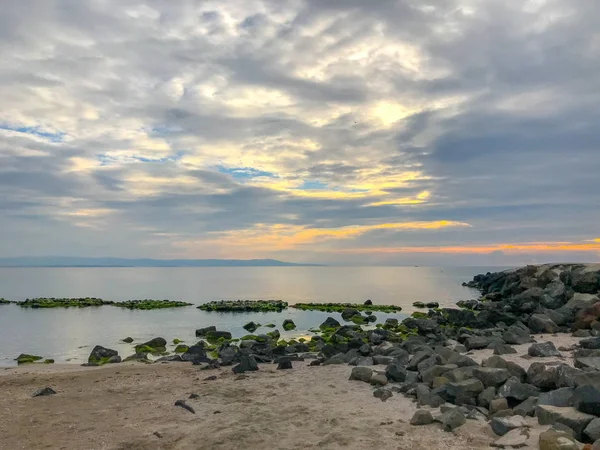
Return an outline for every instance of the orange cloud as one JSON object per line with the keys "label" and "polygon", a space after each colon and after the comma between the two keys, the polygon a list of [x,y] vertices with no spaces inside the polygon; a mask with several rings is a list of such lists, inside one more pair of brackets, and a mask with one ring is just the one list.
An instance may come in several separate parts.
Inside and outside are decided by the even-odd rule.
{"label": "orange cloud", "polygon": [[254,247],[264,250],[278,250],[291,249],[304,244],[309,244],[331,240],[336,240],[354,238],[371,231],[380,230],[433,230],[452,227],[470,227],[469,223],[441,220],[428,222],[422,221],[378,224],[374,225],[357,225],[335,228],[310,228],[299,226],[281,224],[271,225],[259,224],[253,228],[246,230],[241,230],[213,233],[217,235],[216,239],[202,242],[227,246],[246,247]]}
{"label": "orange cloud", "polygon": [[485,254],[497,251],[510,254],[535,252],[536,253],[571,251],[594,252],[600,252],[600,239],[595,239],[591,242],[578,243],[568,242],[547,242],[513,243],[495,244],[472,246],[432,246],[398,247],[382,247],[334,250],[341,253],[435,253],[458,254]]}

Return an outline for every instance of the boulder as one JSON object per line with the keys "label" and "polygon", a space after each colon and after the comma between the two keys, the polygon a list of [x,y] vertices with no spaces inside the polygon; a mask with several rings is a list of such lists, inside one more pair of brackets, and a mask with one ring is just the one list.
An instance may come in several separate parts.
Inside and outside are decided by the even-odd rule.
{"label": "boulder", "polygon": [[476,398],[479,393],[483,392],[485,388],[483,384],[478,378],[472,378],[467,380],[459,382],[451,382],[446,385],[446,392],[450,397],[455,398]]}
{"label": "boulder", "polygon": [[549,317],[543,314],[534,314],[529,317],[528,326],[532,333],[555,333],[559,331],[558,325],[552,321]]}
{"label": "boulder", "polygon": [[576,409],[584,413],[600,416],[600,388],[592,385],[584,385],[576,388],[573,392],[572,402]]}
{"label": "boulder", "polygon": [[547,405],[561,407],[570,407],[574,406],[575,402],[574,395],[574,389],[569,387],[565,387],[551,391],[541,393],[538,398],[538,405]]}
{"label": "boulder", "polygon": [[567,387],[576,387],[576,377],[581,371],[570,366],[566,364],[561,364],[556,367],[556,388]]}
{"label": "boulder", "polygon": [[561,423],[569,427],[574,430],[576,439],[582,440],[584,430],[595,417],[595,416],[578,411],[574,408],[570,407],[558,407],[547,405],[538,405],[536,409],[536,414],[540,425],[551,425],[555,423]]}
{"label": "boulder", "polygon": [[402,382],[406,381],[407,375],[407,370],[403,366],[399,360],[393,360],[386,368],[385,372],[387,377],[390,381],[397,382]]}
{"label": "boulder", "polygon": [[410,424],[414,426],[428,425],[434,422],[434,419],[430,411],[426,410],[417,410],[411,419]]}
{"label": "boulder", "polygon": [[245,329],[245,330],[251,333],[252,333],[257,329],[259,328],[259,325],[252,321],[247,323],[242,327]]}
{"label": "boulder", "polygon": [[556,383],[557,379],[556,367],[548,367],[547,369],[545,364],[537,362],[531,364],[527,372],[527,382],[543,390],[557,389]]}
{"label": "boulder", "polygon": [[208,333],[212,332],[216,332],[216,327],[214,326],[208,326],[210,327],[201,328],[196,330],[195,333],[196,337],[205,337]]}
{"label": "boulder", "polygon": [[418,371],[422,374],[433,366],[443,364],[444,361],[442,357],[438,354],[433,354],[426,359],[420,362],[417,366]]}
{"label": "boulder", "polygon": [[593,337],[595,338],[585,339],[580,341],[579,343],[582,348],[587,349],[600,349],[600,337]]}
{"label": "boulder", "polygon": [[433,408],[437,408],[446,403],[446,402],[443,398],[436,394],[431,393],[427,393],[421,395],[418,399],[418,406],[428,406]]}
{"label": "boulder", "polygon": [[496,394],[496,389],[493,387],[488,387],[478,395],[477,400],[477,405],[481,407],[488,408],[489,410],[490,406],[490,405],[494,398]]}
{"label": "boulder", "polygon": [[240,358],[240,362],[232,368],[233,373],[237,374],[241,374],[248,371],[255,371],[259,370],[257,363],[255,359],[252,355],[242,355]]}
{"label": "boulder", "polygon": [[476,367],[473,372],[473,376],[481,381],[485,387],[498,387],[505,383],[509,379],[511,375],[507,369],[500,368],[480,367]]}
{"label": "boulder", "polygon": [[600,357],[578,357],[576,356],[574,360],[574,364],[576,368],[583,369],[587,369],[600,370]]}
{"label": "boulder", "polygon": [[373,375],[373,371],[370,369],[366,367],[354,367],[351,372],[349,380],[355,380],[362,381],[368,383],[370,382]]}
{"label": "boulder", "polygon": [[392,397],[393,395],[391,391],[387,389],[376,389],[373,393],[374,397],[379,399],[383,402]]}
{"label": "boulder", "polygon": [[593,324],[597,322],[600,317],[600,302],[595,303],[590,305],[583,308],[576,313],[574,322],[573,329],[587,329],[591,328]]}
{"label": "boulder", "polygon": [[497,343],[494,343],[492,347],[494,351],[493,354],[495,355],[516,354],[517,350],[507,344],[504,344],[496,342]]}
{"label": "boulder", "polygon": [[507,410],[509,409],[509,407],[507,399],[500,397],[502,398],[497,398],[492,400],[489,404],[489,411],[492,415],[500,411]]}
{"label": "boulder", "polygon": [[342,311],[341,316],[344,321],[349,321],[351,320],[353,316],[360,316],[360,312],[359,311],[355,309],[347,308]]}
{"label": "boulder", "polygon": [[278,362],[277,370],[288,370],[293,368],[291,359],[285,358],[284,359],[280,359],[279,364]]}
{"label": "boulder", "polygon": [[522,402],[520,404],[513,408],[514,414],[520,415],[524,417],[529,416],[534,416],[538,401],[537,397],[530,397]]}
{"label": "boulder", "polygon": [[575,439],[567,434],[567,433],[554,430],[548,430],[541,433],[539,437],[539,450],[579,450],[579,446]]}
{"label": "boulder", "polygon": [[510,400],[511,399],[515,400],[522,401],[531,397],[538,397],[540,392],[539,389],[532,385],[520,382],[518,378],[512,376],[504,385],[499,388],[498,393],[499,397],[504,397]]}
{"label": "boulder", "polygon": [[528,440],[530,436],[529,430],[526,428],[517,428],[519,429],[514,429],[498,439],[490,445],[493,447],[502,448],[518,448],[526,446]]}
{"label": "boulder", "polygon": [[122,342],[127,343],[131,343],[135,340],[131,337],[127,337],[123,339]]}
{"label": "boulder", "polygon": [[388,380],[385,374],[379,373],[373,375],[370,381],[372,385],[379,386],[385,386],[388,384]]}
{"label": "boulder", "polygon": [[502,335],[503,340],[508,344],[515,345],[525,344],[531,342],[531,338],[529,329],[524,328],[515,324],[510,326]]}
{"label": "boulder", "polygon": [[586,268],[582,268],[584,269],[579,269],[572,272],[572,281],[571,286],[575,292],[585,293],[590,294],[596,294],[600,289],[600,271],[593,270]]}
{"label": "boulder", "polygon": [[595,418],[590,422],[586,428],[585,427],[584,433],[587,437],[593,441],[599,440],[600,438],[600,418]]}
{"label": "boulder", "polygon": [[118,352],[115,350],[109,349],[98,345],[93,348],[88,358],[88,364],[100,365],[103,364],[108,363],[111,358],[118,356]]}
{"label": "boulder", "polygon": [[548,342],[532,344],[528,350],[528,355],[534,357],[552,357],[561,356],[555,346],[553,342],[548,341]]}
{"label": "boulder", "polygon": [[[194,361],[198,362],[207,360],[207,356],[206,351],[204,347],[204,343],[202,341],[190,347],[189,346],[188,350],[181,355],[181,359],[184,361],[194,362]],[[232,349],[234,352],[236,351]]]}
{"label": "boulder", "polygon": [[326,329],[339,328],[341,325],[335,318],[331,317],[327,317],[325,321],[318,327],[321,329]]}
{"label": "boulder", "polygon": [[469,351],[477,349],[482,349],[487,348],[491,344],[492,344],[498,341],[493,338],[485,336],[471,336],[465,340],[464,344]]}
{"label": "boulder", "polygon": [[296,327],[295,323],[290,319],[285,319],[282,324],[282,328],[286,331],[290,331],[295,329]]}
{"label": "boulder", "polygon": [[506,434],[513,429],[527,427],[528,425],[525,419],[521,416],[516,415],[509,417],[493,417],[491,420],[490,425],[495,434],[502,436]]}
{"label": "boulder", "polygon": [[458,409],[460,408],[456,408],[442,414],[439,420],[441,423],[444,431],[451,431],[465,424],[466,423],[466,419],[463,413]]}
{"label": "boulder", "polygon": [[448,364],[446,365],[435,365],[422,372],[421,373],[421,378],[424,383],[431,384],[434,379],[442,376],[446,373],[450,371],[459,368],[453,364]]}
{"label": "boulder", "polygon": [[374,355],[372,358],[373,360],[373,364],[376,365],[387,365],[392,362],[393,358],[389,356],[378,355]]}

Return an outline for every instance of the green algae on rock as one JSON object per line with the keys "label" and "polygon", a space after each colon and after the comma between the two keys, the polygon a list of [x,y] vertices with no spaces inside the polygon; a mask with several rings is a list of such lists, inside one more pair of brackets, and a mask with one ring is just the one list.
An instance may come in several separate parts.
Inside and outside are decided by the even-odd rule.
{"label": "green algae on rock", "polygon": [[402,310],[401,306],[389,305],[363,304],[341,303],[298,303],[290,307],[302,310],[330,312],[342,312],[347,309],[351,309],[359,311],[377,311],[391,313],[398,312]]}
{"label": "green algae on rock", "polygon": [[3,298],[0,298],[0,304],[8,304],[12,303],[12,302]]}
{"label": "green algae on rock", "polygon": [[41,360],[42,358],[43,357],[34,355],[26,354],[21,354],[14,360],[16,360],[18,365],[30,363]]}
{"label": "green algae on rock", "polygon": [[279,312],[288,307],[288,303],[280,300],[244,300],[230,301],[223,300],[219,301],[215,301],[203,304],[197,307],[198,309],[206,311],[231,312],[245,312],[249,311],[262,312],[270,312],[274,311]]}
{"label": "green algae on rock", "polygon": [[148,310],[181,307],[191,306],[193,304],[180,301],[163,300],[146,299],[142,300],[132,300],[121,302],[115,302],[111,305],[134,310]]}
{"label": "green algae on rock", "polygon": [[87,297],[85,298],[39,298],[27,299],[23,301],[14,302],[21,307],[40,308],[57,308],[64,307],[62,308],[75,307],[87,307],[107,305],[115,303],[111,301],[106,301],[99,298]]}
{"label": "green algae on rock", "polygon": [[158,337],[151,340],[141,344],[135,346],[136,353],[144,353],[161,354],[166,352],[166,347],[167,343],[165,339],[161,337]]}

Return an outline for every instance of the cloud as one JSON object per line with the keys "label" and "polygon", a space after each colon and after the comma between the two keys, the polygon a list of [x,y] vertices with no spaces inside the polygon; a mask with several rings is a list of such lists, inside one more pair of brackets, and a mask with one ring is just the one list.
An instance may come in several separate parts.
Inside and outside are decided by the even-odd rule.
{"label": "cloud", "polygon": [[471,0],[385,1],[276,0],[208,1],[126,0],[120,3],[65,0],[27,0],[4,5],[0,20],[0,99],[0,217],[5,238],[0,241],[0,256],[57,254],[166,257],[279,257],[292,260],[337,263],[518,263],[549,259],[597,258],[597,224],[600,220],[600,157],[599,104],[600,36],[596,26],[600,13],[594,0],[475,2]]}

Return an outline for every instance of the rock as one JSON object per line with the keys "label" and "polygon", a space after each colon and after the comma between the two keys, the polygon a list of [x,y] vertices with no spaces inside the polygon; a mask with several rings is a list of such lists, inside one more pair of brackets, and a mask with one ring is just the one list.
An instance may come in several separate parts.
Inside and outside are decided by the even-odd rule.
{"label": "rock", "polygon": [[293,368],[292,363],[293,362],[289,359],[284,359],[286,360],[282,360],[278,363],[277,370],[286,370],[291,369]]}
{"label": "rock", "polygon": [[509,406],[507,401],[506,398],[496,398],[498,399],[493,399],[489,404],[489,410],[490,414],[494,414],[500,411],[509,409]]}
{"label": "rock", "polygon": [[528,355],[534,357],[552,357],[561,356],[555,346],[552,342],[549,341],[544,343],[537,343],[530,346],[528,350]]}
{"label": "rock", "polygon": [[600,438],[600,418],[595,418],[588,424],[583,433],[593,441],[599,440]]}
{"label": "rock", "polygon": [[374,375],[373,375],[370,381],[372,385],[381,386],[385,386],[388,384],[388,380],[385,374],[376,374]]}
{"label": "rock", "polygon": [[595,416],[578,411],[574,408],[570,407],[558,407],[547,405],[538,405],[536,409],[536,414],[540,425],[551,425],[557,422],[565,425],[574,430],[576,439],[581,440],[585,429],[594,418],[595,420]]}
{"label": "rock", "polygon": [[136,353],[162,353],[166,352],[166,348],[167,342],[164,338],[158,337],[150,340],[141,344],[135,346]]}
{"label": "rock", "polygon": [[531,339],[529,329],[526,329],[517,325],[511,325],[502,335],[503,340],[508,344],[515,345],[525,344],[531,342]]}
{"label": "rock", "polygon": [[561,407],[569,407],[574,406],[574,389],[572,388],[566,387],[547,392],[544,392],[539,395],[538,402],[539,405],[547,405]]}
{"label": "rock", "polygon": [[589,369],[600,370],[600,357],[577,357],[576,355],[574,362],[575,367],[581,369]]}
{"label": "rock", "polygon": [[493,387],[488,387],[482,392],[478,395],[477,400],[477,404],[482,407],[488,408],[489,409],[490,408],[490,404],[494,398],[496,394],[496,389]]}
{"label": "rock", "polygon": [[498,343],[494,343],[493,346],[494,351],[494,355],[516,354],[517,350],[507,344]]}
{"label": "rock", "polygon": [[404,368],[399,360],[393,360],[386,368],[386,375],[389,380],[395,382],[402,382],[406,381],[407,375],[407,370]]}
{"label": "rock", "polygon": [[118,352],[115,350],[105,348],[101,346],[97,345],[93,349],[88,358],[88,364],[94,364],[99,365],[107,363],[113,356],[118,356]]}
{"label": "rock", "polygon": [[570,436],[566,433],[553,430],[549,430],[540,434],[539,441],[539,450],[579,450],[579,446],[573,437]]}
{"label": "rock", "polygon": [[124,362],[133,361],[137,361],[146,363],[150,363],[147,353],[136,353],[127,357],[123,360]]}
{"label": "rock", "polygon": [[107,363],[111,364],[116,363],[121,363],[122,360],[120,356],[119,355],[115,355],[115,356],[110,357],[107,362]]}
{"label": "rock", "polygon": [[487,421],[487,416],[480,411],[474,408],[466,415],[466,419],[469,420],[473,420],[480,421],[482,422]]}
{"label": "rock", "polygon": [[581,269],[577,269],[572,272],[572,282],[571,286],[575,292],[591,294],[596,294],[600,289],[600,271],[591,270],[586,268]]}
{"label": "rock", "polygon": [[576,385],[575,378],[576,380],[576,375],[580,373],[581,371],[570,366],[566,364],[561,364],[556,367],[556,388],[567,387],[575,387]]}
{"label": "rock", "polygon": [[196,337],[203,337],[207,336],[207,334],[212,332],[216,332],[216,327],[214,326],[208,326],[210,327],[201,328],[196,330],[195,333]]}
{"label": "rock", "polygon": [[373,364],[376,365],[385,365],[387,366],[393,359],[392,357],[388,356],[379,355],[375,355],[371,358],[373,359]]}
{"label": "rock", "polygon": [[526,428],[518,428],[510,431],[506,434],[491,444],[489,444],[493,447],[504,448],[518,448],[523,447],[527,445],[527,441],[530,436],[529,430]]}
{"label": "rock", "polygon": [[572,402],[576,409],[584,413],[600,416],[600,389],[592,385],[584,385],[576,388],[573,392]]}
{"label": "rock", "polygon": [[322,361],[318,359],[316,359],[312,361],[309,364],[309,366],[320,366],[322,363]]}
{"label": "rock", "polygon": [[248,371],[255,371],[259,370],[257,363],[254,357],[250,355],[244,355],[240,357],[240,363],[236,365],[232,369],[233,373],[237,374],[241,374]]}
{"label": "rock", "polygon": [[[202,341],[198,343],[189,347],[187,351],[180,355],[183,361],[194,362],[199,362],[207,360],[207,356],[206,351],[204,347],[204,343]],[[234,356],[237,352],[232,348],[227,348],[232,350]]]}
{"label": "rock", "polygon": [[451,381],[447,378],[443,377],[436,377],[432,380],[431,385],[431,387],[434,389],[438,388],[445,385],[449,383]]}
{"label": "rock", "polygon": [[473,376],[481,381],[485,387],[498,387],[505,383],[509,379],[511,375],[507,369],[500,368],[480,367],[476,367],[473,372]]}
{"label": "rock", "polygon": [[483,336],[471,336],[463,343],[469,351],[477,349],[483,349],[487,347],[494,342],[492,338]]}
{"label": "rock", "polygon": [[362,381],[368,383],[370,382],[373,375],[373,371],[370,369],[366,367],[354,367],[351,372],[350,378],[348,379],[353,380],[357,380]]}
{"label": "rock", "polygon": [[[429,357],[423,361],[419,363],[417,367],[418,371],[422,374],[427,371],[434,366],[438,365],[443,364],[443,359],[440,355],[436,354],[434,354]],[[458,366],[453,366],[456,367]]]}
{"label": "rock", "polygon": [[251,333],[252,333],[257,329],[259,328],[259,325],[252,321],[247,323],[242,327],[245,329],[245,330]]}
{"label": "rock", "polygon": [[484,391],[484,385],[479,379],[473,378],[464,381],[448,383],[446,386],[446,392],[450,397],[457,398],[475,398],[480,393]]}
{"label": "rock", "polygon": [[374,397],[378,398],[383,402],[392,397],[393,395],[391,391],[387,389],[376,389],[373,393]]}
{"label": "rock", "polygon": [[586,338],[591,337],[591,332],[588,330],[581,329],[573,332],[572,335],[573,337],[582,338]]}
{"label": "rock", "polygon": [[426,410],[417,410],[411,419],[410,424],[414,426],[428,425],[434,422],[434,419],[430,411]]}
{"label": "rock", "polygon": [[444,431],[451,431],[465,424],[466,423],[466,419],[463,413],[457,408],[456,408],[442,414],[439,420],[442,424]]}
{"label": "rock", "polygon": [[543,314],[533,314],[529,319],[528,323],[530,331],[534,333],[555,333],[559,331],[558,325],[552,321],[549,317]]}
{"label": "rock", "polygon": [[358,310],[350,308],[349,308],[342,310],[341,316],[344,321],[349,321],[351,320],[353,316],[360,316],[360,312]]}
{"label": "rock", "polygon": [[600,349],[600,337],[596,337],[594,338],[581,340],[579,343],[582,348],[587,349]]}
{"label": "rock", "polygon": [[504,385],[499,388],[498,393],[499,397],[504,397],[510,400],[511,399],[522,401],[531,397],[538,397],[539,393],[539,389],[532,385],[520,382],[517,377],[511,377]]}
{"label": "rock", "polygon": [[537,406],[538,400],[536,397],[531,397],[520,403],[520,404],[513,408],[514,413],[524,417],[528,416],[532,416],[535,414],[535,410]]}
{"label": "rock", "polygon": [[178,406],[194,414],[195,414],[195,410],[184,401],[186,400],[177,400],[174,405],[177,406]]}
{"label": "rock", "polygon": [[135,340],[131,337],[127,337],[123,339],[122,342],[127,343],[131,343]]}
{"label": "rock", "polygon": [[547,369],[545,364],[537,362],[532,363],[527,372],[527,381],[531,384],[543,390],[547,390],[556,389],[556,382],[557,378],[556,367],[548,367]]}
{"label": "rock", "polygon": [[324,365],[337,365],[344,364],[347,362],[343,353],[339,353],[326,360],[321,364]]}
{"label": "rock", "polygon": [[528,425],[525,419],[521,416],[516,415],[509,417],[493,417],[490,423],[492,429],[497,435],[502,436],[506,434],[513,429],[527,427]]}
{"label": "rock", "polygon": [[364,356],[369,356],[371,353],[371,348],[369,344],[364,344],[358,349],[359,353],[363,355]]}
{"label": "rock", "polygon": [[41,388],[36,390],[32,395],[32,397],[47,396],[51,395],[55,395],[56,393],[53,389],[49,387],[44,387],[46,388]]}
{"label": "rock", "polygon": [[295,329],[296,327],[295,323],[290,319],[286,319],[283,321],[282,328],[286,331],[290,331]]}
{"label": "rock", "polygon": [[410,360],[406,368],[408,370],[414,371],[418,370],[418,365],[422,362],[429,358],[433,353],[431,349],[426,349],[428,350],[423,350],[416,352]]}
{"label": "rock", "polygon": [[357,357],[356,360],[356,365],[359,366],[370,366],[374,365],[373,359],[370,357]]}
{"label": "rock", "polygon": [[434,408],[440,407],[442,405],[446,402],[443,398],[438,395],[431,393],[426,393],[419,396],[418,401],[418,406],[428,406]]}
{"label": "rock", "polygon": [[321,329],[326,329],[339,328],[341,325],[335,318],[331,317],[327,317],[327,319],[318,327]]}

